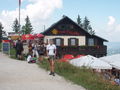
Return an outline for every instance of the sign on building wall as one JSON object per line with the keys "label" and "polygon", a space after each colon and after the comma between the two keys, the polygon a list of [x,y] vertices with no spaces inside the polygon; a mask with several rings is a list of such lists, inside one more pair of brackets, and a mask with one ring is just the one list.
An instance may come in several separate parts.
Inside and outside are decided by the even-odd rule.
{"label": "sign on building wall", "polygon": [[62,30],[53,29],[51,32],[53,33],[51,34],[57,35],[61,34],[62,35],[72,35],[77,36],[81,35],[79,32],[67,30],[62,31]]}

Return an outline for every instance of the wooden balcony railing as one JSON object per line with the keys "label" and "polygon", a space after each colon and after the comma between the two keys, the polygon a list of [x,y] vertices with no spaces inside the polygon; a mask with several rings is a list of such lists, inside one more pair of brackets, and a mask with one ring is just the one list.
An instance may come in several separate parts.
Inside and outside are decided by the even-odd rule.
{"label": "wooden balcony railing", "polygon": [[87,55],[92,55],[98,57],[106,56],[107,52],[107,46],[59,46],[61,47],[57,47],[57,52],[59,56],[61,56],[67,54],[78,55],[82,54]]}

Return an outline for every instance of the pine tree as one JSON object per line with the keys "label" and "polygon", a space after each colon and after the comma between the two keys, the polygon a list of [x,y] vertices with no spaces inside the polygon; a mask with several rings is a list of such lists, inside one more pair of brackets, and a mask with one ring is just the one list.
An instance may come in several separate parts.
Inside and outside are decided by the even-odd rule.
{"label": "pine tree", "polygon": [[13,31],[17,33],[20,32],[19,26],[19,22],[18,22],[17,18],[16,18],[13,24]]}
{"label": "pine tree", "polygon": [[23,24],[22,29],[22,34],[26,34],[25,31],[25,26]]}
{"label": "pine tree", "polygon": [[82,22],[80,16],[81,15],[78,15],[77,22],[77,23],[81,28],[82,26]]}
{"label": "pine tree", "polygon": [[22,28],[22,33],[25,34],[31,34],[33,32],[33,28],[30,21],[29,17],[27,16],[25,20],[26,23],[25,24]]}
{"label": "pine tree", "polygon": [[93,35],[95,34],[95,30],[92,29],[91,25],[88,26],[89,32],[92,36]]}
{"label": "pine tree", "polygon": [[0,44],[2,41],[2,37],[3,27],[1,21],[0,23]]}
{"label": "pine tree", "polygon": [[93,30],[90,24],[90,22],[87,17],[85,17],[82,25],[84,30],[85,30],[92,35],[95,34],[95,30]]}
{"label": "pine tree", "polygon": [[88,33],[89,31],[89,26],[90,22],[87,17],[85,17],[83,23],[83,29],[87,31]]}

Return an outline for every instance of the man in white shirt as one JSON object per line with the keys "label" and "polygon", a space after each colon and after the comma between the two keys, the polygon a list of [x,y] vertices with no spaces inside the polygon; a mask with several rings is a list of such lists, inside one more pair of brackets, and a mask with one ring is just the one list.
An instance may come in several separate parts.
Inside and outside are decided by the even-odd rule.
{"label": "man in white shirt", "polygon": [[51,75],[55,76],[54,70],[54,66],[56,53],[56,45],[53,44],[53,40],[50,40],[49,42],[49,46],[48,44],[46,48],[47,52],[47,56],[49,57],[50,68],[50,72],[51,71],[49,75]]}

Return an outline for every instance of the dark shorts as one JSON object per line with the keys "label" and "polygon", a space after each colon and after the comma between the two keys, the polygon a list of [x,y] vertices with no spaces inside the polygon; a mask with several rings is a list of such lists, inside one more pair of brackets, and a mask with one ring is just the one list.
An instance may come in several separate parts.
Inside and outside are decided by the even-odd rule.
{"label": "dark shorts", "polygon": [[45,54],[39,50],[38,51],[39,56],[43,56]]}
{"label": "dark shorts", "polygon": [[55,60],[55,56],[53,55],[49,55],[49,60]]}
{"label": "dark shorts", "polygon": [[22,55],[22,51],[16,51],[17,53],[17,55]]}
{"label": "dark shorts", "polygon": [[39,56],[44,56],[44,54],[42,53],[40,53]]}

